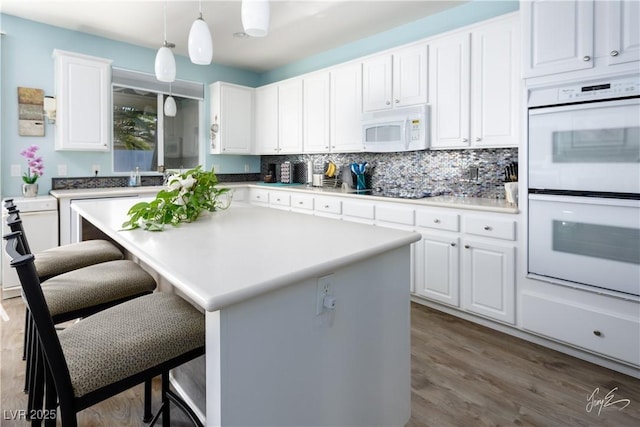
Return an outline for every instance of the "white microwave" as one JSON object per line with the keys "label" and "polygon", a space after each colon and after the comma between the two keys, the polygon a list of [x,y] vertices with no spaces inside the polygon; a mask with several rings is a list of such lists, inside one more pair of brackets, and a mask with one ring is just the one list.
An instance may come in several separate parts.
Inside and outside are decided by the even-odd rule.
{"label": "white microwave", "polygon": [[382,111],[364,113],[362,117],[364,152],[395,152],[424,150],[429,148],[428,128],[427,124],[428,110],[428,105],[418,105],[420,106],[405,107]]}

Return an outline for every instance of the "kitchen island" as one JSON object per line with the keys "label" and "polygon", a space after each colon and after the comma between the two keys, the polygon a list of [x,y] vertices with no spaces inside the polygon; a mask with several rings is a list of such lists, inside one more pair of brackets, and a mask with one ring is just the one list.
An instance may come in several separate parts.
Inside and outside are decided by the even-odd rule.
{"label": "kitchen island", "polygon": [[[75,211],[123,247],[135,259],[172,285],[173,289],[205,312],[207,332],[205,364],[206,376],[198,365],[185,367],[188,373],[173,373],[176,386],[206,420],[206,426],[228,425],[402,426],[410,419],[410,244],[420,239],[420,234],[234,203],[229,210],[203,214],[196,222],[175,227],[169,225],[162,233],[120,230],[132,200],[107,200],[73,206]],[[206,378],[206,398],[198,390],[197,377]]]}

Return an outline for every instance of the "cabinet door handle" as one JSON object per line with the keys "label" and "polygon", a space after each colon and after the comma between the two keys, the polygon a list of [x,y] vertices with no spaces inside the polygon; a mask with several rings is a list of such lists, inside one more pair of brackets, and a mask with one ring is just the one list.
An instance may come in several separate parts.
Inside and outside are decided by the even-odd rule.
{"label": "cabinet door handle", "polygon": [[601,331],[597,330],[594,330],[593,333],[596,336],[601,337],[603,334],[602,335]]}
{"label": "cabinet door handle", "polygon": [[303,205],[303,202],[301,201],[298,202],[299,205]]}
{"label": "cabinet door handle", "polygon": [[482,138],[480,137],[476,137],[475,140],[476,141],[478,142],[482,140]]}
{"label": "cabinet door handle", "polygon": [[591,57],[587,55],[583,57],[583,61],[587,62],[591,60]]}
{"label": "cabinet door handle", "polygon": [[466,138],[462,138],[462,142],[468,142],[468,139]]}
{"label": "cabinet door handle", "polygon": [[610,53],[610,55],[614,57],[619,55],[619,51],[615,50],[612,50]]}
{"label": "cabinet door handle", "polygon": [[492,228],[490,226],[486,225],[482,228],[486,231],[490,231]]}
{"label": "cabinet door handle", "polygon": [[436,218],[437,219],[435,219],[432,221],[436,224],[440,223],[440,220]]}
{"label": "cabinet door handle", "polygon": [[398,104],[399,103],[399,99],[395,99],[395,103]]}
{"label": "cabinet door handle", "polygon": [[465,248],[468,249],[470,248],[470,245],[464,245]]}
{"label": "cabinet door handle", "polygon": [[390,105],[392,103],[390,101],[386,101],[385,103],[386,105]]}
{"label": "cabinet door handle", "polygon": [[449,244],[453,247],[457,246],[456,245],[456,243],[452,242]]}

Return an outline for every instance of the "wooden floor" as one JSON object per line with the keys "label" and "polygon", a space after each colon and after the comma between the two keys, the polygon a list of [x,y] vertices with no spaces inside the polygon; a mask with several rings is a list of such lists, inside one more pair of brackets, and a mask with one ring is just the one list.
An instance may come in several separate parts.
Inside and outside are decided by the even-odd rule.
{"label": "wooden floor", "polygon": [[[562,354],[416,304],[412,304],[412,418],[406,427],[489,426],[595,426],[640,427],[640,380]],[[11,420],[13,414],[25,407],[26,397],[22,392],[24,367],[21,360],[23,319],[23,307],[20,298],[2,301],[10,320],[0,322],[2,340],[0,386],[0,425],[4,427],[28,425],[23,421]],[[141,419],[142,412],[141,387],[137,387],[82,412],[79,425],[83,427],[143,426]],[[606,394],[615,389],[607,407],[592,405],[588,411],[589,397],[598,389],[595,399],[604,399]],[[188,425],[174,409],[173,426]],[[154,409],[158,407],[158,384],[156,384]]]}

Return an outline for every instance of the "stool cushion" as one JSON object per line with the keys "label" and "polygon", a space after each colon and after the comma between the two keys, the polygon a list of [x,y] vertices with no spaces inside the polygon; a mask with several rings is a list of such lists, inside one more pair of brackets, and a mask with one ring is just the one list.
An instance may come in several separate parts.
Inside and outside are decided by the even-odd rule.
{"label": "stool cushion", "polygon": [[116,260],[92,265],[55,276],[43,283],[42,290],[52,317],[66,313],[84,309],[151,292],[155,289],[156,283],[152,276],[131,260]]}
{"label": "stool cushion", "polygon": [[113,244],[105,240],[90,240],[61,246],[49,249],[35,254],[35,259],[34,264],[39,277],[43,281],[49,278],[63,273],[94,264],[115,260],[120,260],[124,258],[122,252]]}
{"label": "stool cushion", "polygon": [[183,299],[173,293],[157,292],[152,294],[131,300],[88,317],[72,325],[59,333],[60,342],[69,370],[75,396],[80,397],[90,392],[141,372],[200,347],[205,347],[205,321],[204,314]]}

